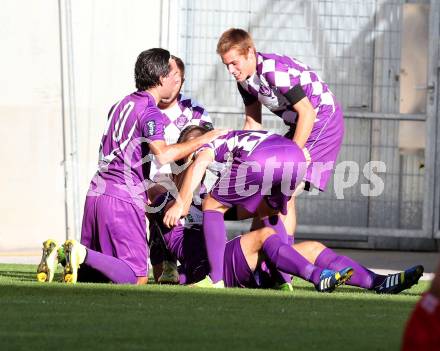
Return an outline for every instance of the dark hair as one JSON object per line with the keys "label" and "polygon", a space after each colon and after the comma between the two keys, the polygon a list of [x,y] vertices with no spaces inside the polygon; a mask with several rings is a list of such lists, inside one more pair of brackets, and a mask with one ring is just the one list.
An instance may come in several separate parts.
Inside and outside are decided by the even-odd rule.
{"label": "dark hair", "polygon": [[177,141],[177,144],[182,143],[192,138],[198,137],[210,131],[206,128],[201,126],[194,125],[190,125],[190,126],[185,127],[181,132],[179,137]]}
{"label": "dark hair", "polygon": [[169,51],[161,48],[154,48],[141,52],[138,57],[135,66],[135,79],[136,87],[140,92],[160,85],[160,78],[168,75],[170,71],[169,61],[171,57]]}
{"label": "dark hair", "polygon": [[[177,145],[178,144],[185,142],[191,138],[195,138],[200,136],[208,132],[209,131],[208,129],[201,126],[194,125],[190,125],[183,129],[177,141]],[[176,165],[181,166],[185,163],[185,158],[178,160],[175,161]]]}
{"label": "dark hair", "polygon": [[171,58],[175,61],[177,66],[181,73],[181,77],[184,78],[185,74],[185,66],[183,62],[179,57],[172,55],[171,54]]}

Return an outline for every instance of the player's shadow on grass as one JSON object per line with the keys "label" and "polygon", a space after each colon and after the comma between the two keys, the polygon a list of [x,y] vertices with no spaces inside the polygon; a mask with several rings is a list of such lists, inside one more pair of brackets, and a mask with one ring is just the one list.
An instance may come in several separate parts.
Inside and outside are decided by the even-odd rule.
{"label": "player's shadow on grass", "polygon": [[[21,282],[27,282],[36,281],[36,270],[35,272],[29,271],[20,271],[2,270],[4,271],[0,271],[0,278],[2,277],[6,278],[10,278],[12,282],[16,281]],[[62,280],[62,273],[55,273],[54,275],[54,279],[52,279],[56,282],[61,282]]]}
{"label": "player's shadow on grass", "polygon": [[36,272],[22,271],[0,271],[0,277],[12,278],[13,281],[35,281],[36,279]]}
{"label": "player's shadow on grass", "polygon": [[[369,290],[361,288],[349,286],[345,285],[335,289],[336,290],[332,294],[336,294],[340,292],[345,293],[366,294],[370,294],[377,295],[377,293],[373,290]],[[308,286],[298,286],[294,284],[293,285],[293,289],[296,290],[308,292],[315,292],[319,294],[316,290],[312,285]],[[403,291],[398,295],[402,294],[412,296],[419,296],[422,294],[417,292]]]}

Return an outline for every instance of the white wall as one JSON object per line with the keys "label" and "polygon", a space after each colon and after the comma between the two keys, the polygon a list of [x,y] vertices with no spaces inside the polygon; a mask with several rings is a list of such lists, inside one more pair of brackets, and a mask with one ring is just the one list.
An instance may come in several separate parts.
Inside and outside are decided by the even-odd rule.
{"label": "white wall", "polygon": [[[2,0],[0,16],[0,41],[2,48],[0,59],[0,139],[3,145],[0,152],[0,251],[38,247],[48,236],[63,241],[65,236],[64,185],[62,111],[58,1],[33,1]],[[93,0],[74,0],[71,4],[76,117],[77,121],[79,172],[79,193],[81,210],[90,179],[95,170],[100,139],[109,108],[119,99],[135,90],[133,73],[136,57],[142,50],[159,46],[160,36],[161,1],[149,0]]]}

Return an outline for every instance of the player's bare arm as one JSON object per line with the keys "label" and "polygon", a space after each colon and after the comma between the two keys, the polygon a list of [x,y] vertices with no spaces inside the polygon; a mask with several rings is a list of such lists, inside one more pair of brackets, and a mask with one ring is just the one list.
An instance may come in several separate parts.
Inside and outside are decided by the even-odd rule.
{"label": "player's bare arm", "polygon": [[193,198],[193,193],[200,184],[206,172],[207,167],[214,159],[214,151],[211,149],[205,149],[198,154],[194,162],[190,165],[186,171],[178,199],[174,203],[165,213],[163,221],[165,225],[169,228],[178,224],[178,222],[182,216],[187,215]]}
{"label": "player's bare arm", "polygon": [[186,157],[193,152],[202,146],[214,140],[220,136],[224,135],[229,131],[225,129],[216,129],[211,131],[210,131],[205,134],[193,139],[187,141],[183,143],[167,145],[165,141],[161,140],[155,141],[149,144],[150,148],[152,152],[156,157],[158,161],[161,165],[167,164]]}
{"label": "player's bare arm", "polygon": [[243,129],[246,130],[261,130],[262,128],[262,106],[260,102],[256,101],[251,104],[246,106],[245,107],[245,121]]}
{"label": "player's bare arm", "polygon": [[316,118],[316,113],[310,101],[306,96],[292,106],[297,111],[298,115],[297,124],[293,139],[298,145],[300,148],[304,148],[305,144],[308,139],[313,128],[314,122]]}

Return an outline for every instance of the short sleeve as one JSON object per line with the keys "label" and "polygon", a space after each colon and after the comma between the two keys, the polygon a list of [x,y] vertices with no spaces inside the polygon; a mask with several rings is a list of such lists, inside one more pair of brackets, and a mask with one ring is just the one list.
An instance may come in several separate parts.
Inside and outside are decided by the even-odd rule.
{"label": "short sleeve", "polygon": [[294,105],[305,97],[306,97],[306,95],[301,85],[298,84],[285,93],[284,95],[289,102],[293,105]]}
{"label": "short sleeve", "polygon": [[192,124],[197,125],[201,127],[203,127],[209,130],[213,130],[214,129],[213,125],[212,120],[207,111],[204,107],[200,105],[197,105],[193,107],[193,113]]}
{"label": "short sleeve", "polygon": [[195,151],[195,156],[196,156],[201,152],[207,149],[213,150],[214,153],[215,151],[215,145],[211,142],[212,143],[208,143],[203,145]]}
{"label": "short sleeve", "polygon": [[258,98],[247,91],[240,85],[242,84],[237,83],[237,86],[241,96],[242,96],[245,106],[251,105],[253,103],[259,100],[258,99]]}
{"label": "short sleeve", "polygon": [[307,97],[300,83],[301,82],[300,73],[299,71],[293,69],[289,69],[287,65],[281,62],[274,60],[268,60],[263,63],[268,67],[268,68],[263,75],[270,85],[276,88],[285,96],[289,103],[293,105],[305,97]]}
{"label": "short sleeve", "polygon": [[158,108],[149,108],[145,110],[144,114],[141,119],[141,123],[142,135],[150,140],[150,141],[165,140],[164,134],[165,124],[164,117]]}

